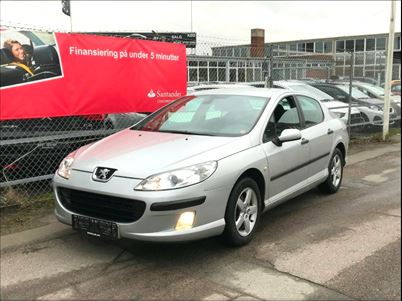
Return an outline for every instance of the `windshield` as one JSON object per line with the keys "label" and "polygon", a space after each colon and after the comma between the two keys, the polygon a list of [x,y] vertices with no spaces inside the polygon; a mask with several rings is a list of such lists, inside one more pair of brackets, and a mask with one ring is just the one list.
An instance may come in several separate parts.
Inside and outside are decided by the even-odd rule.
{"label": "windshield", "polygon": [[384,88],[378,86],[367,84],[358,84],[362,87],[366,89],[370,92],[378,96],[383,96],[385,95],[385,91]]}
{"label": "windshield", "polygon": [[329,100],[334,100],[332,99],[334,98],[318,89],[308,85],[301,84],[299,85],[290,85],[288,88],[295,91],[300,92],[307,93],[309,94],[318,100],[322,101]]}
{"label": "windshield", "polygon": [[[366,99],[370,97],[356,88],[352,87],[352,97],[358,99]],[[345,92],[349,94],[349,86],[341,85],[339,85],[337,86]]]}
{"label": "windshield", "polygon": [[188,96],[179,99],[146,118],[141,122],[130,129],[136,130],[185,134],[220,136],[240,136],[250,132],[258,120],[265,107],[269,100],[262,97],[231,95],[202,95],[198,96]]}

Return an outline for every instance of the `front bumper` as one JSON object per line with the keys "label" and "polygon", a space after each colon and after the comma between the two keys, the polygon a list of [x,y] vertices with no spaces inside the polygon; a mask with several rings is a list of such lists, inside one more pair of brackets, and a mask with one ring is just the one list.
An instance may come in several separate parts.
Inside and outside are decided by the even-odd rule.
{"label": "front bumper", "polygon": [[[119,230],[119,237],[125,238],[149,241],[181,241],[194,240],[219,235],[223,232],[225,225],[224,217],[228,198],[230,193],[230,188],[220,187],[208,190],[208,179],[201,183],[184,188],[166,191],[134,191],[134,187],[142,180],[115,176],[105,183],[92,181],[92,173],[73,170],[69,180],[63,179],[56,174],[53,181],[56,207],[55,214],[59,221],[72,226],[72,214],[98,218],[98,217],[85,214],[67,209],[62,202],[59,188],[65,188],[109,196],[142,201],[146,204],[144,212],[140,218],[133,222],[121,222],[111,219],[105,219],[117,223]],[[205,197],[205,201],[200,204],[184,208],[167,210],[151,210],[152,204],[158,204],[160,209],[162,204],[171,204],[181,200],[195,199],[194,197]],[[174,230],[180,214],[189,211],[195,211],[195,217],[193,228],[184,230]]]}

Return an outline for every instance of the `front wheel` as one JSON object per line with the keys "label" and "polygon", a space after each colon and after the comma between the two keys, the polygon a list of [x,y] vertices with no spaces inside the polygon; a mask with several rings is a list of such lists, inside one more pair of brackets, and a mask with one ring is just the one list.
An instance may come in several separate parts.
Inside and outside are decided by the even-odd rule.
{"label": "front wheel", "polygon": [[260,212],[260,204],[261,200],[260,191],[255,181],[250,178],[244,178],[237,182],[232,191],[229,198],[226,210],[225,217],[226,226],[223,234],[225,241],[234,246],[241,246],[247,244],[252,238],[259,220]]}
{"label": "front wheel", "polygon": [[343,169],[344,163],[343,156],[341,152],[338,148],[336,148],[331,158],[328,169],[329,173],[328,177],[325,182],[319,185],[319,188],[322,192],[327,193],[336,193],[339,189],[341,185],[343,174]]}

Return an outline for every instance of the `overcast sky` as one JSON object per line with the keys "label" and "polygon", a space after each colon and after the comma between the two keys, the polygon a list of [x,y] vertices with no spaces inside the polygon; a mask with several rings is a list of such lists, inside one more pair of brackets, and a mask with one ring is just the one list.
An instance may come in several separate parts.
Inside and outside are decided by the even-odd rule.
{"label": "overcast sky", "polygon": [[[71,1],[71,11],[73,31],[149,31],[153,30],[163,32],[196,32],[198,39],[204,40],[210,37],[217,43],[250,43],[250,28],[260,28],[265,29],[265,42],[274,42],[300,39],[321,38],[348,35],[371,34],[388,32],[391,5],[390,1],[237,1],[104,1]],[[61,12],[61,0],[45,1],[14,1],[0,0],[0,13],[2,25],[15,25],[19,24],[29,27],[46,29],[52,31],[70,31],[70,18]],[[400,32],[401,22],[401,1],[397,1],[396,19],[395,30]]]}

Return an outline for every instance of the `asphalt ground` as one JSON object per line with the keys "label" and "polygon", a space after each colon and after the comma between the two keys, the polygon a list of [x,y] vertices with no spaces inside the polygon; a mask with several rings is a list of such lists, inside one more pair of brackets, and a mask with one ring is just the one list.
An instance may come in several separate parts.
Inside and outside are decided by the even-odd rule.
{"label": "asphalt ground", "polygon": [[341,190],[335,195],[324,195],[315,189],[275,208],[263,215],[256,234],[251,243],[241,248],[228,248],[218,237],[188,243],[162,244],[126,240],[108,241],[78,234],[66,226],[56,222],[53,216],[46,216],[47,226],[8,235],[1,237],[1,299],[31,299],[50,300],[85,299],[195,300],[378,300],[401,300],[401,176],[400,142],[389,146],[381,146],[349,155]]}

